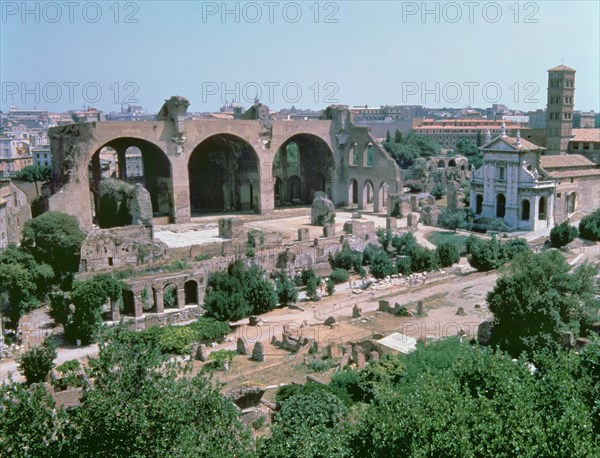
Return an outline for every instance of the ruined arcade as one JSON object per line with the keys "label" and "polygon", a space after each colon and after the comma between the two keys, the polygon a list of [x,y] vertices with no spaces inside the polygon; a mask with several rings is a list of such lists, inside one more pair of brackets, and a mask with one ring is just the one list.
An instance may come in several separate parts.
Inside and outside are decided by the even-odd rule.
{"label": "ruined arcade", "polygon": [[[318,191],[324,192],[337,205],[357,204],[360,210],[372,203],[374,212],[382,211],[387,204],[387,195],[402,192],[399,169],[394,160],[374,141],[367,128],[353,125],[349,110],[343,106],[330,106],[319,121],[272,121],[267,106],[255,104],[238,120],[186,120],[186,113],[189,103],[186,98],[175,96],[167,100],[154,121],[81,123],[51,129],[49,134],[54,158],[53,180],[49,188],[48,209],[69,213],[77,217],[83,228],[90,228],[96,222],[100,206],[100,183],[102,179],[101,152],[109,148],[114,151],[115,169],[112,177],[125,181],[139,181],[149,193],[154,217],[170,223],[185,223],[195,216],[220,212],[249,212],[269,214],[278,206],[310,204]],[[142,177],[128,177],[126,154],[131,146],[141,150]]]}

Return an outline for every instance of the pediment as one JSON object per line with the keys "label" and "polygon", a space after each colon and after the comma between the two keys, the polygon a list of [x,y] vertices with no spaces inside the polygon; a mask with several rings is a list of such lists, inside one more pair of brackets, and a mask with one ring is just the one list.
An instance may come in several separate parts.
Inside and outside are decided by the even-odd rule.
{"label": "pediment", "polygon": [[497,140],[487,145],[483,148],[484,150],[493,151],[508,151],[513,152],[516,150],[510,144],[501,139],[497,139]]}

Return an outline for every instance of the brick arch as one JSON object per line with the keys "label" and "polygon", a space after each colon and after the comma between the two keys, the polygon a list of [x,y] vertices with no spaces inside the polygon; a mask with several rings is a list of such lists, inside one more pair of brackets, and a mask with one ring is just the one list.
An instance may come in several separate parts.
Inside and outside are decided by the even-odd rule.
{"label": "brick arch", "polygon": [[[315,192],[319,191],[329,193],[335,169],[335,154],[329,142],[325,140],[319,135],[303,132],[288,135],[285,140],[281,142],[274,157],[271,174],[281,180],[281,190],[283,194],[279,201],[285,202],[289,200],[287,194],[289,189],[288,180],[293,176],[297,176],[300,180],[300,188],[301,192],[300,199],[302,203],[311,203]],[[298,166],[292,170],[287,164],[283,152],[287,155],[288,145],[296,144],[298,151]]]}
{"label": "brick arch", "polygon": [[230,133],[218,133],[205,138],[193,148],[189,155],[187,164],[190,200],[190,206],[195,213],[228,210],[242,211],[249,210],[259,210],[261,203],[261,159],[253,145],[240,136]]}
{"label": "brick arch", "polygon": [[[90,190],[94,195],[94,212],[97,217],[99,210],[99,188],[102,178],[109,178],[101,169],[102,151],[109,147],[114,150],[115,162],[115,168],[114,172],[115,178],[132,183],[140,183],[150,193],[153,214],[167,216],[172,220],[174,207],[173,178],[173,166],[171,160],[164,149],[157,143],[138,136],[116,135],[100,143],[96,139],[96,145],[89,149],[89,159],[84,168],[87,173],[81,174],[83,183],[87,183]],[[140,176],[128,176],[126,153],[134,147],[141,152]],[[90,178],[87,172],[89,163],[92,171]],[[107,175],[111,175],[110,169]]]}

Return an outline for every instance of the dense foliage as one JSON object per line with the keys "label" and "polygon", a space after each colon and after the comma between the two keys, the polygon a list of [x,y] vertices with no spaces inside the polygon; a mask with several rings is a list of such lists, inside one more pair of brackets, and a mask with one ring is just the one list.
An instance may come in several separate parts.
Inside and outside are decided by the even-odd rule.
{"label": "dense foliage", "polygon": [[79,266],[80,250],[86,234],[80,229],[77,219],[73,216],[57,212],[49,211],[25,223],[23,228],[21,246],[23,250],[33,255],[38,262],[50,265],[57,276],[77,272]]}
{"label": "dense foliage", "polygon": [[256,265],[246,266],[243,262],[236,260],[229,265],[226,272],[212,272],[208,279],[206,295],[204,301],[207,316],[214,318],[220,321],[235,321],[253,314],[262,314],[274,309],[277,304],[277,295],[273,286],[266,278],[264,271]]}
{"label": "dense foliage", "polygon": [[456,263],[460,261],[459,247],[456,244],[448,242],[444,242],[439,244],[436,248],[437,257],[440,263],[441,267],[449,267]]}
{"label": "dense foliage", "polygon": [[328,258],[330,265],[332,269],[340,268],[349,271],[353,270],[357,272],[362,264],[362,254],[358,251],[351,248],[350,247],[347,241],[344,241],[342,249],[334,254],[330,254]]}
{"label": "dense foliage", "polygon": [[600,209],[598,209],[591,214],[586,216],[580,221],[579,226],[579,232],[581,237],[589,240],[596,241],[600,240]]}
{"label": "dense foliage", "polygon": [[558,248],[566,245],[575,239],[578,235],[578,230],[576,227],[572,226],[566,221],[560,224],[555,226],[550,232],[550,240],[552,247]]}
{"label": "dense foliage", "polygon": [[514,355],[527,351],[555,348],[560,344],[562,331],[570,330],[577,334],[587,335],[590,324],[598,315],[600,303],[594,296],[594,267],[585,264],[570,272],[571,267],[560,253],[554,250],[536,254],[527,252],[517,257],[510,265],[507,271],[497,282],[496,286],[487,296],[490,311],[494,314],[495,322],[492,334],[492,342]]}
{"label": "dense foliage", "polygon": [[293,304],[297,301],[298,297],[298,290],[294,282],[286,275],[285,271],[281,271],[278,275],[276,279],[275,288],[280,306],[288,306]]}
{"label": "dense foliage", "polygon": [[50,180],[52,175],[52,168],[49,166],[36,165],[27,166],[20,170],[15,173],[15,179],[18,180],[33,183],[35,184],[36,192],[39,197],[39,188],[38,183],[42,182],[42,183]]}
{"label": "dense foliage", "polygon": [[34,347],[23,353],[17,358],[19,370],[25,378],[28,384],[44,382],[53,367],[53,362],[57,355],[55,347],[50,341],[46,340],[41,346]]}
{"label": "dense foliage", "polygon": [[80,340],[83,345],[88,344],[94,341],[97,333],[103,321],[102,316],[102,307],[109,299],[116,300],[121,296],[123,284],[120,281],[109,275],[101,274],[87,280],[74,282],[71,293],[71,298],[74,308],[67,321],[65,328],[65,336],[69,341],[73,342]]}
{"label": "dense foliage", "polygon": [[413,134],[404,135],[397,130],[394,137],[387,139],[383,143],[384,148],[401,168],[409,168],[417,158],[426,158],[437,155],[440,151],[441,147],[430,139],[426,137]]}
{"label": "dense foliage", "polygon": [[483,164],[483,153],[476,147],[478,146],[469,141],[470,140],[462,139],[456,144],[453,154],[461,155],[466,157],[468,159],[469,167],[473,167],[476,169],[480,168]]}
{"label": "dense foliage", "polygon": [[49,290],[54,278],[54,272],[49,265],[37,262],[31,254],[25,252],[13,244],[9,244],[7,248],[0,252],[0,312],[11,319],[11,325],[16,327],[19,318],[29,311],[38,307],[41,301]]}

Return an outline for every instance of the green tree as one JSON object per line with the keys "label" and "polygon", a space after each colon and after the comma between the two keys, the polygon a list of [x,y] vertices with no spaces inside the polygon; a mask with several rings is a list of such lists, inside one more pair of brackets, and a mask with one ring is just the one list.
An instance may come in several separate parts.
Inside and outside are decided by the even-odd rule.
{"label": "green tree", "polygon": [[483,155],[480,151],[475,144],[468,140],[463,139],[456,143],[455,153],[464,156],[468,159],[469,167],[473,166],[476,169],[480,168],[483,164]]}
{"label": "green tree", "polygon": [[28,384],[31,384],[45,381],[53,367],[53,362],[57,355],[55,348],[49,340],[47,340],[40,346],[34,347],[25,352],[18,357],[17,361],[19,365],[19,370],[25,378]]}
{"label": "green tree", "polygon": [[446,193],[445,187],[444,187],[442,183],[438,182],[432,187],[431,194],[436,200],[440,200]]}
{"label": "green tree", "polygon": [[550,239],[552,247],[558,248],[566,245],[575,239],[578,235],[578,230],[576,227],[572,226],[566,221],[556,226],[551,230],[550,235]]}
{"label": "green tree", "polygon": [[[431,457],[528,456],[561,457],[566,455],[576,457],[597,456],[600,451],[594,414],[593,370],[586,366],[587,360],[573,353],[560,352],[552,357],[541,355],[533,359],[538,372],[532,374],[525,359],[514,360],[507,354],[457,343],[443,341],[431,345],[419,347],[406,360],[406,368],[395,384],[377,384],[378,388],[367,409],[359,410],[357,424],[349,426],[347,446],[355,457]],[[598,346],[594,344],[595,350],[597,359]]]}
{"label": "green tree", "polygon": [[344,241],[342,249],[334,254],[330,254],[328,258],[329,262],[332,269],[341,268],[350,271],[352,270],[357,271],[362,264],[362,254],[356,250],[352,249],[349,245],[347,241]]}
{"label": "green tree", "polygon": [[530,250],[528,244],[526,240],[522,238],[513,238],[502,244],[502,252],[503,258],[507,261],[509,261],[516,257],[518,254]]}
{"label": "green tree", "polygon": [[108,299],[115,300],[121,297],[122,289],[122,283],[110,275],[102,274],[86,280],[74,282],[71,293],[71,299],[73,303],[74,310],[66,326],[65,333],[66,338],[73,343],[80,340],[82,344],[86,345],[94,341],[97,333],[103,321],[102,316],[102,308]]}
{"label": "green tree", "polygon": [[145,341],[141,334],[127,330],[123,325],[103,332],[100,336],[98,357],[89,359],[90,373],[95,382],[85,394],[71,418],[77,430],[71,437],[70,456],[102,457],[107,456],[152,457],[175,456],[214,457],[253,456],[250,432],[240,422],[236,409],[232,402],[223,398],[218,389],[200,375],[189,377],[189,367],[170,361],[168,355],[162,355],[158,347]]}
{"label": "green tree", "polygon": [[440,264],[436,251],[417,245],[417,246],[410,255],[411,261],[411,270],[414,272],[420,272],[431,271],[435,270],[439,268]]}
{"label": "green tree", "polygon": [[466,211],[461,209],[453,210],[448,208],[444,208],[441,212],[439,216],[438,221],[439,226],[447,229],[456,230],[460,228],[464,227],[466,221],[468,216]]}
{"label": "green tree", "polygon": [[394,236],[391,243],[393,247],[398,255],[406,255],[410,256],[411,254],[418,246],[417,240],[411,232],[407,232],[407,233],[401,236]]}
{"label": "green tree", "polygon": [[600,209],[598,209],[591,214],[586,216],[580,221],[579,226],[579,230],[581,237],[589,240],[596,241],[600,240]]}
{"label": "green tree", "polygon": [[378,250],[372,258],[369,266],[369,270],[372,275],[376,278],[381,279],[393,274],[397,273],[396,267],[386,252],[382,250]]}
{"label": "green tree", "polygon": [[389,229],[385,230],[382,228],[378,228],[376,232],[376,235],[379,242],[382,246],[385,251],[387,251],[389,247],[393,237],[392,236],[392,231]]}
{"label": "green tree", "polygon": [[318,292],[318,288],[320,280],[319,278],[315,276],[311,276],[308,280],[306,286],[306,294],[308,299],[312,301],[318,301],[319,299]]}
{"label": "green tree", "polygon": [[494,235],[490,241],[478,240],[469,244],[467,240],[467,250],[470,254],[468,256],[468,261],[471,266],[480,271],[487,271],[499,268],[505,261],[501,244]]}
{"label": "green tree", "polygon": [[449,242],[445,242],[439,244],[436,249],[437,256],[439,260],[442,267],[449,267],[460,261],[459,249],[456,244]]}
{"label": "green tree", "polygon": [[490,310],[494,315],[494,325],[492,333],[492,342],[514,355],[527,351],[546,349],[553,349],[560,343],[562,330],[571,329],[577,335],[581,324],[598,313],[599,305],[598,300],[594,298],[593,267],[583,265],[570,274],[571,267],[559,252],[553,250],[537,254],[526,252],[520,255],[510,264],[506,273],[499,278],[494,289],[486,295]]}
{"label": "green tree", "polygon": [[0,448],[3,456],[22,457],[50,457],[69,456],[66,435],[68,431],[68,416],[65,410],[57,406],[53,397],[41,383],[28,387],[8,379],[10,381],[0,384]]}
{"label": "green tree", "polygon": [[45,182],[50,180],[52,176],[52,168],[49,166],[34,165],[30,165],[25,167],[19,171],[15,175],[15,179],[17,180],[35,183],[36,193],[39,196],[38,182]]}
{"label": "green tree", "polygon": [[14,244],[9,244],[7,248],[0,252],[0,309],[4,315],[10,318],[11,324],[16,327],[21,316],[38,307],[40,302],[49,290],[54,278],[54,273],[51,267],[46,264],[37,262],[33,256],[23,251]]}
{"label": "green tree", "polygon": [[280,458],[301,456],[306,458],[327,457],[341,457],[350,451],[345,449],[339,430],[339,423],[347,413],[344,403],[334,394],[322,389],[318,389],[306,394],[293,395],[284,402],[276,417],[271,429],[271,437],[265,440],[261,440],[258,445],[259,455],[266,458]]}
{"label": "green tree", "polygon": [[265,277],[265,272],[256,265],[246,266],[243,262],[236,260],[229,264],[227,272],[214,272],[209,275],[206,295],[204,300],[207,315],[221,321],[236,321],[251,314],[261,314],[274,309],[277,304],[277,294],[273,286]]}
{"label": "green tree", "polygon": [[326,283],[327,294],[330,296],[335,292],[335,284],[332,278],[328,278],[327,282]]}
{"label": "green tree", "polygon": [[23,250],[33,255],[37,261],[50,265],[54,270],[57,276],[70,273],[77,272],[79,264],[80,250],[86,234],[81,230],[75,217],[63,213],[50,211],[26,222],[23,227],[21,246]]}
{"label": "green tree", "polygon": [[330,275],[331,280],[336,284],[341,284],[347,282],[349,278],[349,272],[344,269],[339,269],[339,268],[333,270]]}
{"label": "green tree", "polygon": [[284,271],[281,271],[276,280],[276,290],[279,302],[280,305],[285,307],[293,304],[297,301],[298,297],[298,290],[296,286],[292,280],[288,277]]}

